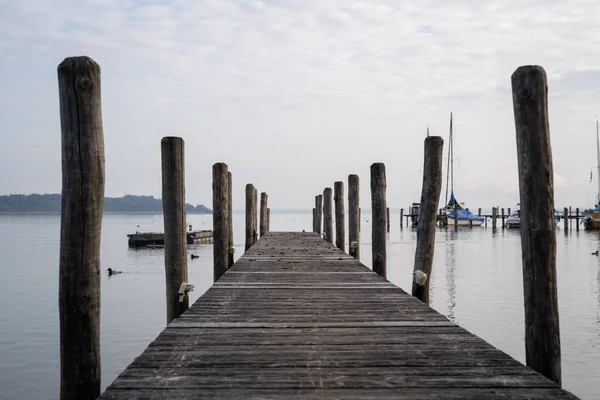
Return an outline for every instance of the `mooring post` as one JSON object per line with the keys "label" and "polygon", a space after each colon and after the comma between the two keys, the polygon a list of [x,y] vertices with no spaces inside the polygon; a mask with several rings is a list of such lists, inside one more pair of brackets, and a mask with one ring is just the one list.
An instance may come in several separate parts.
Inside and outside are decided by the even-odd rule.
{"label": "mooring post", "polygon": [[320,195],[315,196],[316,214],[316,226],[317,230],[316,231],[321,237],[322,233],[322,229],[323,211],[323,195],[319,194]]}
{"label": "mooring post", "polygon": [[253,244],[257,242],[258,238],[259,229],[258,212],[258,205],[259,207],[258,198],[258,192],[256,188],[254,186],[254,200],[253,221]]}
{"label": "mooring post", "polygon": [[412,290],[412,295],[429,305],[429,297],[430,279],[434,254],[437,208],[441,192],[442,182],[443,139],[438,136],[428,136],[424,142],[424,157],[423,180],[417,231],[417,245],[415,255]]}
{"label": "mooring post", "polygon": [[316,234],[316,208],[312,208],[312,232],[315,232]]}
{"label": "mooring post", "polygon": [[569,228],[568,209],[567,207],[564,207],[563,212],[563,223],[565,232],[568,232]]}
{"label": "mooring post", "polygon": [[386,209],[386,232],[389,233],[390,231],[390,209],[388,206]]}
{"label": "mooring post", "polygon": [[245,252],[255,243],[256,239],[256,221],[257,217],[256,196],[256,190],[253,184],[248,183],[246,186],[245,195],[246,195],[245,216]]}
{"label": "mooring post", "polygon": [[404,210],[402,207],[400,210],[400,227],[402,230],[403,226]]}
{"label": "mooring post", "polygon": [[267,208],[268,196],[266,192],[261,192],[260,205],[260,215],[259,219],[260,229],[260,237],[264,236],[267,231],[266,225],[267,221]]}
{"label": "mooring post", "polygon": [[494,207],[492,209],[492,229],[495,230],[497,226],[497,209],[498,208]]}
{"label": "mooring post", "polygon": [[360,261],[360,211],[359,204],[360,200],[359,185],[359,179],[358,175],[352,174],[348,176],[348,218],[349,236],[348,235],[349,242],[349,254],[356,259]]}
{"label": "mooring post", "polygon": [[387,277],[386,225],[386,180],[385,165],[382,163],[373,163],[370,168],[371,181],[370,184],[371,188],[372,216],[372,270],[385,278]]}
{"label": "mooring post", "polygon": [[188,282],[186,217],[185,202],[185,148],[183,139],[179,137],[164,137],[161,141],[162,169],[162,197],[164,228],[164,251],[166,286],[166,314],[167,324],[178,317],[189,308],[189,300],[187,295],[182,296],[182,302],[179,301],[179,290],[182,284]]}
{"label": "mooring post", "polygon": [[217,163],[213,165],[213,239],[214,279],[215,283],[228,269],[229,251],[229,228],[228,223],[229,219],[228,214],[229,207],[228,204],[228,166],[224,163]]}
{"label": "mooring post", "polygon": [[338,181],[334,183],[335,218],[336,240],[336,247],[345,252],[345,226],[344,203],[344,185],[342,181]]}
{"label": "mooring post", "polygon": [[95,400],[100,394],[101,381],[100,346],[100,252],[101,230],[104,200],[105,174],[104,144],[101,105],[100,67],[90,57],[72,57],[65,60],[57,67],[61,128],[62,172],[62,196],[59,270],[60,366],[61,375],[60,400]]}
{"label": "mooring post", "polygon": [[268,233],[270,230],[270,208],[267,208],[267,211],[266,218],[267,216],[266,227]]}
{"label": "mooring post", "polygon": [[576,230],[578,233],[579,229],[579,208],[576,208]]}
{"label": "mooring post", "polygon": [[458,230],[459,221],[458,216],[459,207],[458,209],[458,203],[455,202],[454,207],[454,215],[455,225],[454,227],[455,231]]}
{"label": "mooring post", "polygon": [[552,155],[548,117],[547,79],[544,69],[538,66],[524,66],[517,69],[511,76],[518,157],[521,215],[521,240],[524,284],[526,361],[528,366],[560,385],[561,381],[561,359],[556,267],[556,233],[554,224],[553,171]]}
{"label": "mooring post", "polygon": [[234,250],[235,252],[233,237],[233,218],[232,203],[233,205],[232,198],[232,173],[228,170],[228,269],[232,267],[234,263]]}
{"label": "mooring post", "polygon": [[508,208],[507,211],[507,217],[511,216],[511,208]]}
{"label": "mooring post", "polygon": [[569,225],[569,229],[573,228],[572,227],[572,208],[570,205],[568,208],[568,213],[569,219],[568,217]]}
{"label": "mooring post", "polygon": [[323,208],[324,230],[324,239],[329,242],[333,244],[333,231],[332,212],[333,214],[332,206],[332,188],[325,188],[323,194]]}
{"label": "mooring post", "polygon": [[501,208],[502,215],[501,216],[501,224],[502,224],[501,226],[504,230],[505,226],[505,209],[503,208]]}
{"label": "mooring post", "polygon": [[481,212],[483,212],[481,210],[483,209],[479,208],[478,209],[478,216],[481,216]]}

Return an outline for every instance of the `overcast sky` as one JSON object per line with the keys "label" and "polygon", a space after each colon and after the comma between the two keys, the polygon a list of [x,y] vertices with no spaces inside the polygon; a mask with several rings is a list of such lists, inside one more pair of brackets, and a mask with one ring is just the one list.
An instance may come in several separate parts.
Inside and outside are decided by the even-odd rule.
{"label": "overcast sky", "polygon": [[510,81],[511,74],[521,65],[538,64],[548,71],[550,122],[554,161],[556,206],[590,206],[596,193],[596,171],[590,184],[590,171],[597,165],[595,120],[600,111],[600,3],[596,0],[410,1],[294,0],[290,1],[196,0],[155,1],[77,0],[0,0],[0,193],[55,193],[61,190],[60,131],[56,66],[67,56],[88,55],[101,65],[106,167],[106,195],[149,194],[161,197],[160,141],[163,136],[182,136],[186,143],[187,202],[212,206],[211,165],[224,160],[234,176],[234,209],[243,209],[245,183],[254,183],[259,192],[267,191],[271,208],[312,208],[317,193],[354,172],[361,177],[361,207],[370,208],[369,167],[374,161],[386,163],[389,207],[406,207],[421,196],[423,142],[427,129],[448,141],[449,112],[454,113],[457,198],[471,208],[495,206],[514,207],[518,200],[516,145]]}

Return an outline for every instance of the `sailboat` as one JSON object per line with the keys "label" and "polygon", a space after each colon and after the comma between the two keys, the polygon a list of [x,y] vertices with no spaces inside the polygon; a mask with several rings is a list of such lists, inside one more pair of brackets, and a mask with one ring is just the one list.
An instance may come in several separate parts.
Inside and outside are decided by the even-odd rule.
{"label": "sailboat", "polygon": [[[450,116],[449,151],[447,177],[446,190],[446,206],[444,210],[445,218],[445,223],[449,225],[468,226],[480,226],[485,221],[485,217],[475,215],[471,212],[463,207],[455,198],[453,187],[453,180],[454,176],[453,171],[453,127],[452,112]],[[448,183],[450,183],[450,190],[451,192],[450,199],[448,202]]]}
{"label": "sailboat", "polygon": [[583,222],[584,228],[589,230],[596,229],[600,229],[600,166],[600,136],[599,132],[598,121],[596,121],[597,135],[597,175],[598,189],[597,198],[597,202],[596,207],[592,214],[587,216],[586,217]]}

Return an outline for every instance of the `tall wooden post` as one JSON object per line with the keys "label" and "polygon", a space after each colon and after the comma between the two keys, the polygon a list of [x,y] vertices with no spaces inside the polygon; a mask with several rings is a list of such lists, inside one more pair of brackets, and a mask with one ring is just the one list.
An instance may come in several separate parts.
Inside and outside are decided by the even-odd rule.
{"label": "tall wooden post", "polygon": [[563,212],[563,223],[565,232],[568,232],[569,228],[568,207],[564,207]]}
{"label": "tall wooden post", "polygon": [[333,238],[332,207],[332,188],[325,188],[323,195],[323,209],[324,235],[325,235],[324,239],[329,242],[333,244]]}
{"label": "tall wooden post", "polygon": [[258,192],[256,188],[254,188],[254,204],[253,225],[253,243],[256,243],[258,239],[259,226],[258,215]]}
{"label": "tall wooden post", "polygon": [[373,271],[385,278],[387,277],[387,263],[386,240],[386,180],[385,165],[382,163],[375,163],[370,166],[371,183],[372,221],[372,265]]}
{"label": "tall wooden post", "polygon": [[478,216],[481,216],[481,208],[478,208]]}
{"label": "tall wooden post", "polygon": [[266,221],[266,229],[268,233],[270,230],[270,219],[271,209],[269,208],[267,208]]}
{"label": "tall wooden post", "polygon": [[400,210],[400,228],[403,228],[403,222],[404,214],[404,210],[402,207]]}
{"label": "tall wooden post", "polygon": [[538,66],[525,66],[517,69],[512,76],[512,86],[518,157],[521,215],[521,240],[524,284],[526,361],[528,366],[560,385],[561,381],[561,359],[556,267],[556,235],[554,223],[553,172],[552,154],[548,119],[546,74],[543,68]]}
{"label": "tall wooden post", "polygon": [[59,99],[61,127],[62,171],[62,195],[59,273],[60,356],[61,374],[60,400],[96,399],[100,394],[100,252],[101,228],[104,200],[105,172],[104,144],[101,105],[100,67],[89,57],[72,57],[64,60],[58,67]]}
{"label": "tall wooden post", "polygon": [[359,204],[360,200],[359,185],[359,179],[358,175],[352,174],[348,176],[348,221],[349,233],[348,237],[349,243],[349,254],[356,259],[360,261],[360,211]]}
{"label": "tall wooden post", "polygon": [[323,208],[323,197],[320,193],[320,195],[315,196],[316,222],[316,231],[321,237],[322,231]]}
{"label": "tall wooden post", "polygon": [[505,226],[505,209],[503,208],[501,208],[502,215],[501,216],[501,222],[502,224],[501,226],[504,230]]}
{"label": "tall wooden post", "polygon": [[264,236],[267,231],[266,225],[267,223],[267,205],[268,197],[267,193],[263,192],[261,193],[260,206],[260,215],[259,219],[260,227],[260,237]]}
{"label": "tall wooden post", "polygon": [[494,229],[495,230],[497,226],[497,209],[498,208],[494,207],[492,209],[492,229]]}
{"label": "tall wooden post", "polygon": [[336,247],[345,252],[345,226],[344,203],[344,187],[343,182],[339,181],[334,183],[335,218],[336,234]]}
{"label": "tall wooden post", "polygon": [[459,222],[458,214],[459,209],[458,207],[458,203],[455,202],[454,207],[454,219],[455,223],[454,227],[455,231],[458,230]]}
{"label": "tall wooden post", "polygon": [[228,220],[229,222],[228,212],[229,208],[228,203],[229,198],[228,193],[228,166],[224,163],[217,163],[213,165],[213,247],[214,269],[214,279],[215,283],[228,269],[229,249],[229,231]]}
{"label": "tall wooden post", "polygon": [[576,230],[578,233],[579,229],[579,208],[576,208]]}
{"label": "tall wooden post", "polygon": [[386,232],[389,233],[390,231],[390,209],[388,206],[386,209]]}
{"label": "tall wooden post", "polygon": [[245,215],[245,252],[256,242],[256,221],[257,217],[256,196],[256,190],[253,184],[247,183],[245,191],[246,198]]}
{"label": "tall wooden post", "polygon": [[569,229],[573,228],[572,227],[572,208],[570,205],[568,208],[568,213],[569,217],[568,222],[569,220]]}
{"label": "tall wooden post", "polygon": [[179,290],[182,283],[188,282],[186,217],[185,202],[185,148],[183,139],[178,137],[164,137],[161,141],[162,167],[162,194],[164,229],[164,251],[166,286],[166,313],[167,325],[189,308],[189,298],[185,295],[181,304],[179,300]]}
{"label": "tall wooden post", "polygon": [[436,136],[428,136],[424,142],[424,157],[423,182],[417,231],[417,246],[415,256],[412,290],[412,295],[429,305],[429,297],[430,279],[434,254],[436,215],[441,191],[442,181],[443,138]]}
{"label": "tall wooden post", "polygon": [[228,269],[232,267],[234,263],[234,255],[235,247],[234,249],[233,230],[233,218],[232,203],[233,205],[232,196],[232,173],[228,170],[228,227],[229,231],[228,236]]}

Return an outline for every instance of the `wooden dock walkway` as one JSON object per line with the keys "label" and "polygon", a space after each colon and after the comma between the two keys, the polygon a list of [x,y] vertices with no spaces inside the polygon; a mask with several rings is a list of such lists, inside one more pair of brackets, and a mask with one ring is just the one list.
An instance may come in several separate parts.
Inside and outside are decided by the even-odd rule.
{"label": "wooden dock walkway", "polygon": [[185,313],[171,323],[127,369],[107,388],[101,399],[276,399],[575,399],[573,395],[457,325],[373,272],[314,233],[271,233],[262,238]]}

